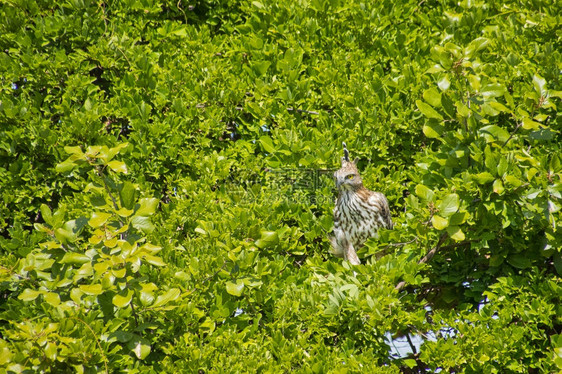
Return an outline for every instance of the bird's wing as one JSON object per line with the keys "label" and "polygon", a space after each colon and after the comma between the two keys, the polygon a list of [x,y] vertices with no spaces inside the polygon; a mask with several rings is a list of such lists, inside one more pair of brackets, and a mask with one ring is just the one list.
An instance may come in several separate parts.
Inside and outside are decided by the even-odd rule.
{"label": "bird's wing", "polygon": [[393,224],[390,212],[388,201],[385,196],[385,195],[379,192],[373,192],[369,199],[369,202],[374,205],[378,208],[384,223],[384,227],[388,229],[393,229]]}

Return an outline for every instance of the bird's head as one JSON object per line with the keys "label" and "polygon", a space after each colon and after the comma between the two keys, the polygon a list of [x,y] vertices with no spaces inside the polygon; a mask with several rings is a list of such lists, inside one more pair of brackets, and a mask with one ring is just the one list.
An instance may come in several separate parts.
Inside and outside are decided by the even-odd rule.
{"label": "bird's head", "polygon": [[346,143],[343,143],[344,151],[344,156],[342,159],[342,164],[341,168],[334,173],[334,176],[337,188],[341,191],[344,190],[356,190],[362,186],[362,180],[356,165],[357,159],[351,162],[349,158],[349,153],[346,147]]}

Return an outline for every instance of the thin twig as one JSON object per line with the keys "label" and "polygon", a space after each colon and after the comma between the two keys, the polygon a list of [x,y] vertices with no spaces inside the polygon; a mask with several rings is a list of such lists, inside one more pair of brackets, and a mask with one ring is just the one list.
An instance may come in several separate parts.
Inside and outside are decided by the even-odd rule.
{"label": "thin twig", "polygon": [[202,284],[206,283],[208,281],[217,275],[220,271],[224,269],[227,264],[227,260],[224,260],[223,264],[216,272],[204,279],[201,283]]}
{"label": "thin twig", "polygon": [[516,127],[512,132],[509,137],[504,143],[502,146],[502,148],[506,146],[506,145],[512,138],[518,130],[523,124],[522,120],[520,123],[518,123]]}
{"label": "thin twig", "polygon": [[184,16],[185,24],[188,24],[188,21],[187,16],[184,10],[182,9],[181,4],[181,0],[178,0],[177,4],[176,5],[178,9],[182,12]]}

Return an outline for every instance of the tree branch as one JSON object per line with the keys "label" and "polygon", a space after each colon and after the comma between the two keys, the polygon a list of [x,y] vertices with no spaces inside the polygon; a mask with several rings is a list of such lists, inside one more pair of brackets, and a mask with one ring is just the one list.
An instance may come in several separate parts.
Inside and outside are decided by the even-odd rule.
{"label": "tree branch", "polygon": [[[427,254],[418,261],[418,264],[421,264],[426,263],[432,259],[436,252],[440,249],[442,244],[446,239],[449,235],[447,233],[443,233],[439,239],[438,242],[434,248],[430,250]],[[400,291],[406,285],[406,281],[402,281],[396,285],[395,290]]]}

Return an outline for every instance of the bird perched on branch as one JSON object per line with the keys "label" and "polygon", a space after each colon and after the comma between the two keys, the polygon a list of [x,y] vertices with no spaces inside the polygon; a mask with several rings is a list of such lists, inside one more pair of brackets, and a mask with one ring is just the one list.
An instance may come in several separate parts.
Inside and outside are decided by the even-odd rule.
{"label": "bird perched on branch", "polygon": [[371,191],[364,187],[356,165],[357,159],[350,162],[349,153],[343,142],[344,155],[340,169],[335,172],[334,176],[339,193],[334,211],[334,236],[330,237],[331,244],[333,249],[332,253],[338,257],[342,257],[354,265],[361,264],[356,251],[361,248],[367,239],[375,235],[379,228],[391,229],[393,224],[390,214],[388,202],[384,194]]}

